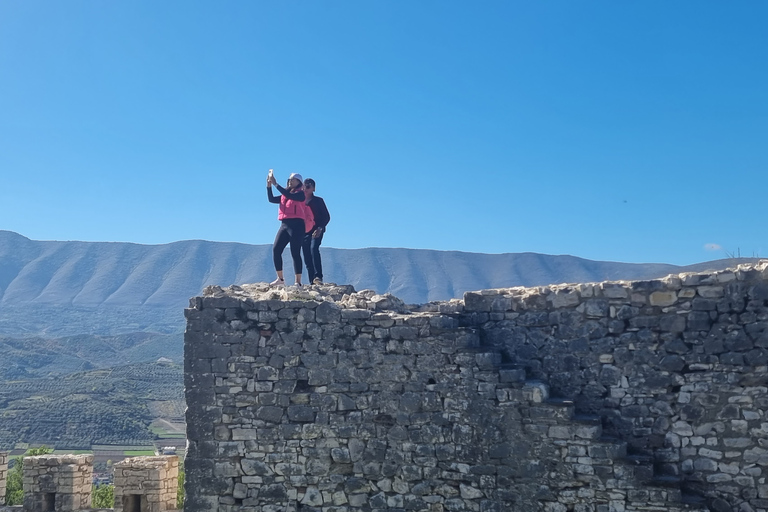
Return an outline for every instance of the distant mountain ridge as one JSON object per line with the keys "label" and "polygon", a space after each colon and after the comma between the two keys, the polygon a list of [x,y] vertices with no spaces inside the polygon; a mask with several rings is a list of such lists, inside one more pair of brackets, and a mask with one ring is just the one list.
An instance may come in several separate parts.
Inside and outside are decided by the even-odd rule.
{"label": "distant mountain ridge", "polygon": [[[127,306],[184,307],[189,297],[198,295],[205,286],[212,284],[223,285],[269,281],[274,278],[270,246],[194,240],[155,245],[114,242],[36,241],[10,231],[0,231],[0,308],[27,304],[84,307]],[[522,285],[531,286],[565,282],[588,282],[625,279],[645,279],[687,271],[722,268],[747,260],[719,260],[684,267],[666,264],[641,264],[593,261],[566,255],[558,256],[529,253],[488,254],[416,249],[384,248],[344,249],[323,248],[324,273],[327,281],[354,285],[357,290],[371,288],[381,293],[390,292],[409,303],[417,303],[461,297],[465,291]]]}

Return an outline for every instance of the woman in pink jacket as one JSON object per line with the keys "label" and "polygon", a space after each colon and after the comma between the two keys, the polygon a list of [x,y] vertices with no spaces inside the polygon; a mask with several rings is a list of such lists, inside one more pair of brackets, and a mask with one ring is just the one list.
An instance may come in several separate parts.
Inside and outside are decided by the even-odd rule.
{"label": "woman in pink jacket", "polygon": [[[302,243],[307,228],[312,229],[312,220],[311,211],[305,204],[305,194],[303,188],[303,180],[301,175],[297,173],[290,174],[286,188],[280,187],[271,170],[267,182],[267,188],[268,198],[271,203],[279,204],[278,220],[282,221],[273,245],[273,259],[278,278],[270,285],[279,286],[285,286],[282,255],[286,245],[290,244],[290,250],[293,261],[296,286],[301,286],[302,266],[302,261],[301,257]],[[281,195],[277,197],[273,196],[272,185],[277,188]]]}

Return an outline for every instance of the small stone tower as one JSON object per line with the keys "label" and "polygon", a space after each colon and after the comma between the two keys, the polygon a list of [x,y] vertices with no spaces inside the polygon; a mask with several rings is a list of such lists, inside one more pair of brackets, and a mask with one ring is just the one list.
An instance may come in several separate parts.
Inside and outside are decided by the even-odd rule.
{"label": "small stone tower", "polygon": [[0,452],[0,505],[5,505],[5,498],[7,482],[8,466],[7,467],[8,459],[8,452]]}
{"label": "small stone tower", "polygon": [[93,455],[50,455],[26,456],[23,461],[24,497],[23,510],[26,512],[73,511],[91,508],[93,461]]}
{"label": "small stone tower", "polygon": [[114,512],[163,512],[176,509],[179,464],[178,457],[174,456],[140,457],[128,458],[114,465],[115,503]]}

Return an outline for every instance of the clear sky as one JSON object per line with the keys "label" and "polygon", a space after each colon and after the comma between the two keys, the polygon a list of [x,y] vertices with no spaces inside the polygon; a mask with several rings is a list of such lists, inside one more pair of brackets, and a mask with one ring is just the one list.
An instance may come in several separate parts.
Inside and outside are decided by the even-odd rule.
{"label": "clear sky", "polygon": [[182,1],[69,1],[0,0],[0,227],[40,240],[126,241],[155,244],[190,239],[270,244],[278,227],[276,207],[266,201],[265,178],[270,167],[282,183],[292,171],[314,178],[333,215],[324,244],[336,248],[400,247],[497,253],[527,251],[613,261],[691,263],[725,257],[726,251],[768,257],[768,29],[768,1],[448,1],[444,0]]}

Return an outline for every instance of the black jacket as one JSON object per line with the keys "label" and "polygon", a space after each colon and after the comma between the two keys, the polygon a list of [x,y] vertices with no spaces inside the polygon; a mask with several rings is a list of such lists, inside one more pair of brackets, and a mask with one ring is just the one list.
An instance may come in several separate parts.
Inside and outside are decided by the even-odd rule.
{"label": "black jacket", "polygon": [[324,230],[327,225],[330,221],[330,215],[323,199],[318,196],[313,196],[311,200],[307,204],[313,212],[315,224],[315,228],[321,228]]}

